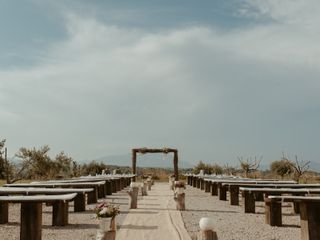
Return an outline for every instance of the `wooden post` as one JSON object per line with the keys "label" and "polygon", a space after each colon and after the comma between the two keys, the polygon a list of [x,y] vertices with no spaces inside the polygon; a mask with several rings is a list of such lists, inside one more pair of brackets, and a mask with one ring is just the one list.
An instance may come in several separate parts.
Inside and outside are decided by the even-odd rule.
{"label": "wooden post", "polygon": [[201,187],[201,181],[200,177],[197,177],[197,182],[196,187],[199,188]]}
{"label": "wooden post", "polygon": [[[132,152],[132,174],[136,174],[136,160],[137,156],[136,155],[137,153],[135,149],[133,149]],[[132,181],[134,182],[136,181],[136,177],[134,177],[136,176],[132,177]]]}
{"label": "wooden post", "polygon": [[216,182],[212,182],[211,189],[212,196],[217,196],[218,194],[218,184]]}
{"label": "wooden post", "polygon": [[6,202],[0,202],[0,224],[8,223],[8,203]]}
{"label": "wooden post", "polygon": [[204,181],[205,188],[205,192],[210,192],[211,181]]}
{"label": "wooden post", "polygon": [[147,196],[148,195],[147,192],[147,185],[145,181],[142,183],[141,190],[142,196]]}
{"label": "wooden post", "polygon": [[[293,204],[293,211],[295,214],[299,214],[300,212],[300,207],[299,202],[294,201]],[[305,194],[303,193],[296,193],[292,195],[296,196],[305,196]]]}
{"label": "wooden post", "polygon": [[239,205],[239,186],[235,185],[229,185],[230,200],[230,204],[233,205]]}
{"label": "wooden post", "polygon": [[112,187],[111,180],[107,180],[106,183],[106,195],[112,195]]}
{"label": "wooden post", "polygon": [[193,187],[197,187],[197,177],[193,176],[192,183],[192,185]]}
{"label": "wooden post", "polygon": [[138,197],[139,187],[133,187],[128,191],[127,192],[130,197],[129,206],[130,209],[136,209],[137,207],[137,201]]}
{"label": "wooden post", "polygon": [[98,197],[99,199],[104,198],[105,198],[106,194],[105,189],[105,184],[102,184],[98,186]]}
{"label": "wooden post", "polygon": [[176,151],[178,150],[174,151],[174,159],[173,157],[174,169],[175,181],[178,181],[179,180],[178,169],[178,151]]}
{"label": "wooden post", "polygon": [[112,193],[116,193],[117,192],[116,187],[116,180],[114,179],[110,180],[112,181]]}
{"label": "wooden post", "polygon": [[256,192],[254,193],[255,201],[264,201],[264,196],[262,192]]}
{"label": "wooden post", "polygon": [[148,191],[151,191],[152,182],[151,179],[148,179],[147,181]]}
{"label": "wooden post", "polygon": [[119,179],[115,179],[115,184],[116,192],[120,191],[120,183]]}
{"label": "wooden post", "polygon": [[200,189],[203,190],[204,190],[205,187],[204,186],[205,182],[203,178],[201,178],[200,181]]}
{"label": "wooden post", "polygon": [[282,226],[282,216],[281,201],[269,199],[270,198],[265,198],[265,223],[270,225],[271,226]]}
{"label": "wooden post", "polygon": [[319,217],[320,209],[320,203],[318,202],[308,202],[302,201],[304,202],[300,202],[300,214],[301,234],[301,240],[313,240],[320,239],[320,215]]}
{"label": "wooden post", "polygon": [[226,201],[227,199],[227,188],[220,183],[217,185],[219,186],[218,189],[219,200],[221,200]]}
{"label": "wooden post", "polygon": [[21,203],[20,224],[20,240],[41,240],[42,224],[42,203],[35,202],[29,203],[31,202],[27,203]]}
{"label": "wooden post", "polygon": [[255,203],[254,194],[252,192],[248,191],[244,191],[243,193],[244,203],[244,212],[247,213],[255,213]]}
{"label": "wooden post", "polygon": [[66,201],[55,201],[53,204],[53,213],[52,222],[52,226],[64,226],[68,224],[68,202]]}
{"label": "wooden post", "polygon": [[201,218],[199,222],[200,230],[200,231],[197,238],[199,240],[218,240],[218,238],[216,232],[214,231],[213,220],[209,218]]}
{"label": "wooden post", "polygon": [[77,193],[76,197],[74,199],[74,212],[82,212],[86,210],[85,207],[85,193]]}
{"label": "wooden post", "polygon": [[93,191],[88,193],[87,196],[88,197],[87,202],[88,204],[97,203],[98,195],[98,190],[97,186],[92,187],[95,189]]}

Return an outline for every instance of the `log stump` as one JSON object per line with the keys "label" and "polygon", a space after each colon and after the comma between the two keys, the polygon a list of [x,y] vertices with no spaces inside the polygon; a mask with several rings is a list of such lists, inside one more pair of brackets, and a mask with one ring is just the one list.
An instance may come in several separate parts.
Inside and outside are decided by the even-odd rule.
{"label": "log stump", "polygon": [[21,203],[21,214],[20,218],[21,220],[20,240],[41,240],[42,224],[42,203],[36,203]]}
{"label": "log stump", "polygon": [[197,239],[200,240],[218,240],[217,234],[214,230],[214,223],[213,219],[204,217],[205,218],[201,218],[199,222],[200,230],[199,234]]}
{"label": "log stump", "polygon": [[151,179],[148,179],[147,182],[148,191],[151,191],[152,182]]}
{"label": "log stump", "polygon": [[147,183],[145,182],[144,181],[142,187],[141,185],[141,190],[142,196],[147,196],[148,195],[147,192]]}
{"label": "log stump", "polygon": [[132,188],[128,191],[127,192],[130,198],[129,204],[129,208],[132,209],[136,209],[137,207],[137,201],[138,197],[139,187],[130,187]]}
{"label": "log stump", "polygon": [[176,208],[177,210],[181,210],[184,211],[185,209],[185,193],[177,193],[179,192],[175,193],[174,199],[176,203]]}

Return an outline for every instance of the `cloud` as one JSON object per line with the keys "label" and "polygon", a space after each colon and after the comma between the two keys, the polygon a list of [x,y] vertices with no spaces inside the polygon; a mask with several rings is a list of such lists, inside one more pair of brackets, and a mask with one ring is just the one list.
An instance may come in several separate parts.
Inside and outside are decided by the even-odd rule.
{"label": "cloud", "polygon": [[[287,28],[282,24],[260,25],[223,32],[215,28],[199,26],[153,31],[121,27],[98,21],[95,17],[87,18],[74,14],[68,14],[66,18],[67,39],[56,43],[50,47],[46,54],[48,60],[30,68],[0,71],[0,80],[2,119],[8,126],[2,134],[15,144],[11,148],[49,144],[55,152],[62,150],[79,159],[89,158],[126,152],[136,146],[176,147],[182,150],[182,158],[189,161],[201,159],[227,161],[234,160],[236,156],[257,153],[271,158],[285,149],[298,149],[301,144],[295,137],[308,141],[315,130],[314,119],[318,119],[319,99],[319,60],[316,48],[320,36],[316,33],[308,33],[301,27]],[[312,146],[303,145],[302,149],[307,152]],[[16,120],[10,123],[12,116]]]}

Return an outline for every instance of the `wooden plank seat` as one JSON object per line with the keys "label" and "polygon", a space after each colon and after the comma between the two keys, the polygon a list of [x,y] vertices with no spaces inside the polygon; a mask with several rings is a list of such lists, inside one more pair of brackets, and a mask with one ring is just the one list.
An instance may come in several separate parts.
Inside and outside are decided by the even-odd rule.
{"label": "wooden plank seat", "polygon": [[20,240],[41,240],[42,218],[42,203],[53,203],[53,209],[52,226],[64,226],[68,224],[68,202],[75,198],[77,194],[72,192],[71,194],[51,195],[20,196],[0,196],[0,223],[8,223],[8,203],[21,203],[20,224]]}
{"label": "wooden plank seat", "polygon": [[77,193],[76,197],[73,199],[74,203],[74,212],[82,212],[86,210],[86,194],[88,194],[94,190],[93,188],[30,188],[10,187],[0,187],[0,195],[2,196],[15,195],[56,195],[60,194]]}
{"label": "wooden plank seat", "polygon": [[97,203],[98,197],[98,188],[99,186],[103,186],[105,185],[105,181],[100,181],[98,182],[85,182],[65,183],[50,183],[46,182],[40,183],[26,183],[6,184],[3,186],[8,187],[27,187],[46,188],[93,188],[93,191],[88,193],[87,196],[87,202],[88,204]]}
{"label": "wooden plank seat", "polygon": [[87,180],[76,178],[78,179],[73,179],[57,180],[53,180],[37,182],[30,182],[33,184],[41,184],[52,183],[57,184],[64,183],[66,184],[71,183],[75,183],[92,182],[99,182],[104,181],[105,184],[99,184],[98,187],[98,198],[105,198],[106,194],[106,179],[102,180],[103,179],[87,179]]}
{"label": "wooden plank seat", "polygon": [[272,226],[282,226],[282,222],[281,205],[282,202],[298,202],[300,206],[300,214],[301,236],[301,240],[316,240],[320,239],[320,196],[269,196],[265,200],[265,219],[266,223]]}
{"label": "wooden plank seat", "polygon": [[[254,194],[256,193],[260,193],[265,195],[266,198],[269,195],[275,195],[290,194],[298,196],[302,196],[306,194],[320,194],[320,188],[268,188],[240,187],[240,191],[242,195],[243,199],[244,207],[244,212],[247,213],[255,213],[255,199]],[[299,213],[299,211],[298,204],[294,204],[294,211],[295,213]]]}
{"label": "wooden plank seat", "polygon": [[[219,196],[219,200],[223,200],[226,201],[227,199],[227,192],[230,188],[228,187],[231,185],[238,186],[238,187],[232,187],[230,193],[234,193],[236,196],[239,191],[237,188],[239,188],[239,186],[246,186],[254,185],[256,186],[260,184],[270,185],[271,184],[297,184],[293,181],[288,181],[268,180],[252,180],[254,179],[248,180],[249,179],[241,180],[232,180],[226,179],[228,180],[224,180],[218,179],[220,180],[211,180],[212,182],[212,195],[217,195]],[[233,194],[232,199],[236,200],[237,199]],[[236,202],[232,204],[234,205],[238,205],[238,203]]]}
{"label": "wooden plank seat", "polygon": [[[266,188],[320,188],[320,184],[303,184],[291,183],[290,181],[268,182],[264,181],[263,183],[258,181],[257,182],[253,181],[251,182],[245,182],[233,183],[235,182],[227,183],[221,183],[219,189],[219,199],[222,200],[226,200],[227,192],[229,189],[230,193],[230,204],[233,205],[239,205],[239,188],[242,187]],[[256,191],[255,196],[256,201],[263,201],[263,195]]]}

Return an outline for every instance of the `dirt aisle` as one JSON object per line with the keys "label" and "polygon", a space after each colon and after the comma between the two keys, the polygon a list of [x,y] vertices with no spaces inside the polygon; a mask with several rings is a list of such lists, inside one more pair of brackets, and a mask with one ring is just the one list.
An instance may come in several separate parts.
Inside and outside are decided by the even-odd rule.
{"label": "dirt aisle", "polygon": [[156,183],[152,186],[152,190],[148,192],[148,196],[139,197],[138,202],[138,208],[130,210],[121,224],[117,232],[116,240],[123,240],[127,239],[134,240],[151,240],[163,239],[170,240],[191,240],[185,228],[182,220],[180,211],[175,210],[175,203],[173,199],[173,192],[169,188],[169,183]]}

